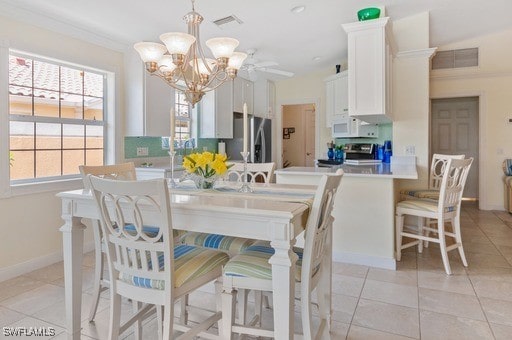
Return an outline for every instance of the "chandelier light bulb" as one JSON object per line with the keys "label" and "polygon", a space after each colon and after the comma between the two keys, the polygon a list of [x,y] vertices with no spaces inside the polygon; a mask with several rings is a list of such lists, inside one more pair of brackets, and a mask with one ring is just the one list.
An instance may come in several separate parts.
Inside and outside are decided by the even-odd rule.
{"label": "chandelier light bulb", "polygon": [[157,63],[160,70],[160,71],[169,73],[173,72],[176,68],[177,67],[173,62],[173,60],[171,56],[169,55],[163,55],[159,61]]}
{"label": "chandelier light bulb", "polygon": [[239,41],[232,38],[223,37],[219,38],[213,38],[206,41],[206,45],[209,47],[213,54],[216,59],[223,58],[230,58],[232,55],[235,49],[239,44]]}
{"label": "chandelier light bulb", "polygon": [[187,54],[192,44],[196,41],[195,37],[189,34],[180,32],[169,32],[160,35],[160,39],[165,45],[170,54],[174,54],[185,55]]}
{"label": "chandelier light bulb", "polygon": [[197,62],[199,74],[204,75],[210,75],[214,68],[216,63],[214,59],[206,58],[206,62],[208,66],[208,68],[205,64],[202,59],[197,58],[189,62],[193,69],[194,67],[195,69],[195,63]]}
{"label": "chandelier light bulb", "polygon": [[161,44],[152,42],[140,42],[135,44],[134,43],[134,48],[139,54],[144,63],[153,62],[158,62],[167,50],[165,46]]}

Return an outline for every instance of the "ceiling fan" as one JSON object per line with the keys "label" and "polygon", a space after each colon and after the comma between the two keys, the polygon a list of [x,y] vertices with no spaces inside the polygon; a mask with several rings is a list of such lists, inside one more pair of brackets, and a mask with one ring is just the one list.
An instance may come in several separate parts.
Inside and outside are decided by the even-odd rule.
{"label": "ceiling fan", "polygon": [[287,77],[293,77],[294,73],[273,68],[269,68],[269,67],[278,65],[278,63],[274,61],[260,61],[254,58],[254,54],[256,53],[256,48],[247,50],[248,57],[245,61],[240,70],[245,72],[248,76],[249,80],[253,81],[257,79],[257,71],[276,74]]}

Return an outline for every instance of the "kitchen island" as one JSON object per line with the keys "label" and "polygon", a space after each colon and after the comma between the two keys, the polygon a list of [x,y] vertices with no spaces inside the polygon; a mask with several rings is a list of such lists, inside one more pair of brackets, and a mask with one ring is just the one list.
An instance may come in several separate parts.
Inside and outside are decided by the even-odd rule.
{"label": "kitchen island", "polygon": [[323,174],[334,172],[339,168],[343,169],[345,173],[334,204],[333,215],[335,219],[333,227],[333,260],[389,269],[396,269],[395,253],[394,249],[395,239],[395,207],[397,194],[396,181],[403,179],[418,179],[416,166],[411,164],[379,164],[377,165],[343,165],[331,168],[311,167],[293,167],[276,170],[276,182],[282,184],[309,184],[317,185]]}

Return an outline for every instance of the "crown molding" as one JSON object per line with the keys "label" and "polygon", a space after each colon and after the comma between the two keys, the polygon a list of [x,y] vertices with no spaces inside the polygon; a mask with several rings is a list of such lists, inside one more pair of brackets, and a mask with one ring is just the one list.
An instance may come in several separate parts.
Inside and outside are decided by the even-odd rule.
{"label": "crown molding", "polygon": [[435,54],[437,50],[437,46],[433,48],[421,49],[417,50],[401,51],[396,54],[396,57],[401,59],[414,58],[432,58]]}

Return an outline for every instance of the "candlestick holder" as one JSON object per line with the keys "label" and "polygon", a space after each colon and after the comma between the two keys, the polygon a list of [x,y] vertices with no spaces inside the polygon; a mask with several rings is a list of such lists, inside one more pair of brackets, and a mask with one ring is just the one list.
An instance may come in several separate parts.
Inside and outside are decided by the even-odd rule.
{"label": "candlestick holder", "polygon": [[177,185],[174,178],[174,160],[176,155],[176,151],[169,151],[170,159],[171,173],[170,184],[170,188],[176,188],[177,186]]}
{"label": "candlestick holder", "polygon": [[248,175],[248,171],[247,167],[249,152],[241,152],[244,162],[244,168],[242,185],[240,189],[239,188],[239,192],[248,193],[252,193],[253,191],[249,184],[248,179],[247,181]]}

